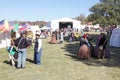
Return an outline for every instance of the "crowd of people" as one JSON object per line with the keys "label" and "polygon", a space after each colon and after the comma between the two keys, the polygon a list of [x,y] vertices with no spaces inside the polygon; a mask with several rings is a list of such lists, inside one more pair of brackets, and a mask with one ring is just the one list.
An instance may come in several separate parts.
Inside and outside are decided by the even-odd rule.
{"label": "crowd of people", "polygon": [[102,59],[111,57],[108,55],[110,55],[109,50],[107,45],[107,41],[108,42],[104,33],[100,33],[100,35],[99,35],[96,43],[95,50],[91,42],[92,38],[89,34],[84,34],[80,41],[80,45],[77,55],[78,58],[83,59],[90,59],[92,57],[96,57],[98,59],[102,58]]}
{"label": "crowd of people", "polygon": [[65,32],[63,30],[60,30],[52,32],[52,37],[50,42],[51,44],[55,44],[59,43],[62,44],[64,40]]}
{"label": "crowd of people", "polygon": [[[25,35],[26,37],[25,32],[20,32],[20,37],[13,41],[12,39],[11,42],[11,47],[10,45],[7,49],[10,54],[9,55],[11,63],[12,61],[12,66],[15,66],[15,62],[17,61],[17,69],[24,68],[26,67],[26,63],[27,49],[28,48],[31,46],[31,42],[29,42],[29,40],[25,37]],[[41,64],[41,60],[42,46],[42,40],[40,38],[40,33],[38,32],[36,32],[36,36],[34,48],[34,59],[33,59],[35,64],[40,65]],[[15,54],[19,55],[16,57],[17,59],[16,61],[14,54],[15,56]]]}
{"label": "crowd of people", "polygon": [[[63,43],[65,35],[67,34],[68,43],[69,42],[80,41],[80,45],[79,49],[77,53],[77,58],[84,59],[90,59],[92,57],[96,57],[98,59],[103,58],[101,59],[108,58],[110,57],[110,53],[108,47],[108,41],[106,37],[106,34],[104,33],[100,33],[99,37],[98,35],[98,40],[97,38],[95,49],[93,46],[92,42],[92,38],[90,34],[85,34],[82,30],[80,34],[76,29],[76,31],[72,30],[68,30],[60,29],[62,30],[58,30],[52,33],[52,37],[50,43],[52,44]],[[80,39],[80,35],[81,33],[82,37]]]}
{"label": "crowd of people", "polygon": [[57,30],[53,32],[52,33],[52,37],[50,41],[51,44],[58,44],[56,43],[62,44],[63,43],[65,39],[63,38],[67,37],[69,43],[70,42],[78,41],[79,36],[80,36],[78,32],[79,31],[74,31],[71,29],[60,29],[62,30]]}
{"label": "crowd of people", "polygon": [[[80,42],[78,51],[76,52],[77,54],[77,58],[82,59],[90,59],[92,57],[96,57],[98,59],[103,58],[101,59],[108,58],[110,57],[110,53],[107,45],[108,43],[108,41],[105,34],[104,33],[100,33],[100,34],[97,39],[96,43],[96,47],[94,49],[92,42],[92,38],[90,34],[86,34],[81,31],[81,34],[80,34],[78,30],[75,31],[71,29],[70,30],[62,29],[61,30],[57,30],[53,32],[52,31],[50,43],[53,44],[58,44],[56,43],[62,44],[64,42],[64,38],[67,37],[68,40],[66,40],[70,43],[75,41]],[[15,66],[16,59],[14,57],[15,53],[16,54],[18,55],[17,62],[17,67],[18,69],[23,68],[27,67],[26,66],[26,62],[27,48],[29,48],[31,44],[25,36],[25,32],[21,32],[20,35],[20,37],[13,41],[11,41],[11,46],[7,49],[10,54],[9,54],[11,62],[12,62],[12,66]],[[36,38],[34,42],[35,44],[34,43],[34,48],[33,52],[34,50],[33,60],[35,64],[40,65],[41,63],[42,46],[42,41],[40,37],[41,34],[38,32],[36,32]],[[80,35],[82,36],[81,38]]]}

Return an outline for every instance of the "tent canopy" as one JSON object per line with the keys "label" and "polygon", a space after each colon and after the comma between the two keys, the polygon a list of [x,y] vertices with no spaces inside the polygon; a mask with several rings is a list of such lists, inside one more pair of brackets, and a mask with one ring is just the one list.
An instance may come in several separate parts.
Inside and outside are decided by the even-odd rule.
{"label": "tent canopy", "polygon": [[45,26],[39,29],[43,30],[49,30],[51,28],[49,27]]}
{"label": "tent canopy", "polygon": [[35,35],[37,31],[40,31],[40,29],[38,25],[34,25],[36,26],[31,26],[30,25],[29,30],[32,31],[34,36],[33,35],[33,39],[35,39]]}
{"label": "tent canopy", "polygon": [[3,33],[5,32],[0,32],[0,48],[4,48],[8,46],[10,46],[11,40],[11,32],[7,32]]}
{"label": "tent canopy", "polygon": [[120,47],[120,28],[115,28],[114,30],[113,28],[112,34],[110,38],[110,44],[108,45],[116,47]]}
{"label": "tent canopy", "polygon": [[[58,29],[60,29],[61,26],[64,27],[68,28],[69,27],[73,28],[74,30],[74,28],[79,29],[80,29],[81,21],[75,20],[76,19],[66,18],[68,17],[60,19],[54,20],[53,20],[50,22],[48,22],[47,27],[49,27],[54,31]],[[63,26],[63,24],[64,24],[64,25]]]}

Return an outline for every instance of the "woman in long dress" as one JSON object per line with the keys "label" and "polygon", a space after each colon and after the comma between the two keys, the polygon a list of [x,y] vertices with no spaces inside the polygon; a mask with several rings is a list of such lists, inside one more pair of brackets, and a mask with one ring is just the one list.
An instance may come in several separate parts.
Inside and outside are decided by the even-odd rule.
{"label": "woman in long dress", "polygon": [[95,53],[94,48],[91,41],[92,40],[92,36],[88,34],[87,35],[87,39],[90,45],[90,49],[91,57],[95,57]]}
{"label": "woman in long dress", "polygon": [[99,36],[98,36],[95,48],[95,57],[98,57],[98,50],[99,50],[98,46],[100,42],[100,38],[103,36],[101,36],[102,34],[101,32]]}
{"label": "woman in long dress", "polygon": [[78,51],[77,57],[81,59],[89,59],[91,56],[90,52],[90,48],[88,47],[91,47],[87,44],[89,44],[86,37],[85,38],[81,38],[80,45],[80,47]]}
{"label": "woman in long dress", "polygon": [[53,31],[52,36],[50,43],[52,44],[56,44],[57,43],[55,31],[54,33]]}
{"label": "woman in long dress", "polygon": [[[104,60],[105,56],[105,52],[107,41],[104,33],[103,35],[102,33],[99,44],[98,45],[98,56],[97,57],[98,59],[102,57]],[[100,46],[103,46],[103,49],[100,49]]]}

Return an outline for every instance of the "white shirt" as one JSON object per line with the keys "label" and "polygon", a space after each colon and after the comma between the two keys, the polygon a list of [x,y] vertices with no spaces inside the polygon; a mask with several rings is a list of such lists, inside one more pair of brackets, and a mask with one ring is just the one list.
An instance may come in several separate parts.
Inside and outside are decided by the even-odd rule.
{"label": "white shirt", "polygon": [[40,39],[38,39],[38,51],[39,53],[42,48],[42,40]]}

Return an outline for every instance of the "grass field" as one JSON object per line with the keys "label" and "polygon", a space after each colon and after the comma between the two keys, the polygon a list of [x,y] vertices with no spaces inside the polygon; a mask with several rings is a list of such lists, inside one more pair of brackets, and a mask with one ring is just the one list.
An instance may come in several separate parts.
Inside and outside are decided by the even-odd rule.
{"label": "grass field", "polygon": [[[6,49],[0,49],[0,80],[120,80],[120,48],[110,47],[111,55],[110,59],[99,60],[97,59],[92,58],[88,60],[80,60],[76,58],[76,54],[79,46],[79,42],[70,43],[66,42],[63,43],[65,44],[49,44],[50,38],[46,39],[43,39],[43,43],[42,60],[42,64],[40,65],[35,65],[33,62],[33,47],[29,48],[28,47],[27,53],[26,68],[24,69],[17,69],[6,62],[10,59],[9,58]],[[93,35],[93,40],[97,39],[96,38],[96,36],[94,33]]]}

